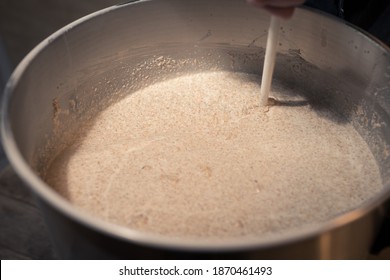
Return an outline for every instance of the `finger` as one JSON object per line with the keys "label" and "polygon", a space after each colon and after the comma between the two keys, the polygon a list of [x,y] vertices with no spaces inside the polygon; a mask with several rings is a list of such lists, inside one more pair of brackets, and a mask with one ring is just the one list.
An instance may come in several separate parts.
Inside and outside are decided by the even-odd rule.
{"label": "finger", "polygon": [[294,7],[285,8],[266,6],[263,7],[263,8],[272,14],[276,16],[280,17],[284,19],[288,19],[292,17],[293,14],[295,9]]}
{"label": "finger", "polygon": [[304,3],[306,1],[304,0],[247,0],[248,3],[254,5],[254,6],[263,7],[267,6],[276,7],[289,7],[298,6]]}

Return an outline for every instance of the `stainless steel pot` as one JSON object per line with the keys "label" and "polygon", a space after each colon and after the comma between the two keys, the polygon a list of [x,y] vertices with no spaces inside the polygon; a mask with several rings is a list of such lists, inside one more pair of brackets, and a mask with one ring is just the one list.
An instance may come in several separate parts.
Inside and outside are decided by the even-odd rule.
{"label": "stainless steel pot", "polygon": [[[388,215],[390,190],[390,49],[363,32],[334,18],[305,9],[298,9],[292,19],[282,23],[275,78],[292,87],[300,88],[316,110],[333,110],[336,122],[350,121],[369,145],[379,166],[383,182],[383,191],[356,209],[329,221],[295,232],[249,241],[236,239],[227,241],[213,242],[175,239],[145,234],[102,221],[75,207],[56,193],[39,178],[39,173],[45,165],[45,160],[59,148],[65,146],[82,121],[93,117],[100,109],[124,95],[150,83],[187,72],[221,69],[261,74],[269,15],[246,5],[244,0],[198,0],[194,1],[167,0],[163,1],[135,1],[106,9],[85,17],[63,28],[38,45],[18,66],[6,86],[2,107],[2,136],[4,148],[15,171],[37,195],[59,256],[63,258],[289,258],[365,258],[372,247],[379,231]],[[168,58],[163,67],[158,62],[161,57]]]}

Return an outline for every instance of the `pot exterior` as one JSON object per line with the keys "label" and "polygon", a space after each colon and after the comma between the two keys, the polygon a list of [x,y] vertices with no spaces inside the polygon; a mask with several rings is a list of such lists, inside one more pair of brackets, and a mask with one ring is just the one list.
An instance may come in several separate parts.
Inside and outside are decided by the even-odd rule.
{"label": "pot exterior", "polygon": [[41,200],[40,205],[47,223],[53,244],[59,257],[63,259],[366,259],[369,254],[383,216],[383,209],[377,209],[354,222],[342,227],[316,235],[316,236],[281,245],[260,248],[255,246],[251,249],[214,251],[194,251],[182,249],[169,249],[157,246],[152,246],[135,241],[122,240],[94,230],[67,217]]}

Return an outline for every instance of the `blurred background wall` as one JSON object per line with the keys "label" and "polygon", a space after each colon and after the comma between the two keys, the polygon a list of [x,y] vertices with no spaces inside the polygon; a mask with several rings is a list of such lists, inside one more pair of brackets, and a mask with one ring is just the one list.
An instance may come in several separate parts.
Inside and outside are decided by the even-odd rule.
{"label": "blurred background wall", "polygon": [[35,46],[41,41],[60,28],[69,23],[83,16],[103,8],[123,2],[119,0],[0,0],[0,35],[2,38],[4,47],[8,55],[11,64],[15,65]]}

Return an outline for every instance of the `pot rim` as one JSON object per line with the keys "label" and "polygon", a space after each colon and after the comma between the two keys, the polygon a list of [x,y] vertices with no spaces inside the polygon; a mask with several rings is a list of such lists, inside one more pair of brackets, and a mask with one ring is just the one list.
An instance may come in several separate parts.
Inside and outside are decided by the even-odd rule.
{"label": "pot rim", "polygon": [[[231,251],[251,249],[265,249],[313,238],[325,232],[330,231],[357,220],[384,204],[390,197],[390,183],[384,185],[383,189],[373,197],[363,203],[360,207],[340,215],[328,221],[281,233],[270,236],[246,239],[245,237],[227,238],[222,240],[216,239],[204,240],[179,237],[168,237],[139,231],[107,222],[78,208],[57,193],[40,178],[36,174],[23,158],[16,144],[8,115],[8,106],[12,97],[13,90],[22,77],[25,71],[38,54],[55,40],[72,29],[94,18],[127,6],[152,1],[150,0],[133,0],[125,3],[103,9],[81,18],[63,27],[36,46],[20,63],[16,68],[9,79],[4,90],[1,107],[1,138],[5,153],[12,167],[25,184],[50,206],[66,216],[89,228],[119,239],[148,246],[180,250],[203,251]],[[331,15],[316,11],[317,14],[334,19],[362,33],[385,51],[390,54],[390,48],[376,38],[364,31]],[[309,8],[298,8],[310,11],[315,11]]]}

